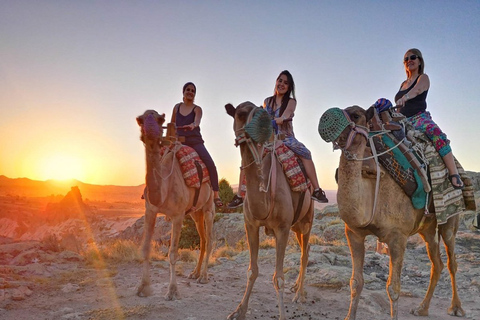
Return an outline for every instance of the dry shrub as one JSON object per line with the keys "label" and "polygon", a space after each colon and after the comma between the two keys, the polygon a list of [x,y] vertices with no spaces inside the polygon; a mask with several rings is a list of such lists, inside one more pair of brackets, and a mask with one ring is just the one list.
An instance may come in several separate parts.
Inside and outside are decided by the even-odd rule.
{"label": "dry shrub", "polygon": [[[144,260],[141,252],[141,248],[135,242],[131,240],[117,239],[99,246],[93,243],[84,251],[83,256],[88,263],[99,266],[105,262],[105,260],[116,262],[140,262]],[[150,254],[150,260],[159,261],[165,260],[168,254],[168,248],[153,241],[152,240]]]}
{"label": "dry shrub", "polygon": [[195,252],[191,250],[187,249],[180,249],[178,253],[179,255],[179,260],[185,262],[196,262],[197,260],[197,256]]}
{"label": "dry shrub", "polygon": [[232,248],[233,247],[226,246],[222,246],[224,247],[219,248],[214,252],[214,256],[217,258],[222,257],[231,258],[239,253],[239,251]]}
{"label": "dry shrub", "polygon": [[141,255],[138,247],[132,240],[126,240],[120,239],[114,241],[109,245],[105,246],[103,249],[103,254],[105,258],[119,262],[126,262],[141,261]]}
{"label": "dry shrub", "polygon": [[267,238],[259,244],[259,248],[262,249],[266,249],[275,248],[275,239],[273,238]]}
{"label": "dry shrub", "polygon": [[44,237],[41,242],[43,243],[45,249],[49,251],[56,252],[60,252],[64,250],[64,248],[60,243],[60,239],[54,234],[49,234]]}
{"label": "dry shrub", "polygon": [[314,245],[324,245],[325,243],[325,241],[318,236],[316,235],[311,234],[309,240],[309,244]]}

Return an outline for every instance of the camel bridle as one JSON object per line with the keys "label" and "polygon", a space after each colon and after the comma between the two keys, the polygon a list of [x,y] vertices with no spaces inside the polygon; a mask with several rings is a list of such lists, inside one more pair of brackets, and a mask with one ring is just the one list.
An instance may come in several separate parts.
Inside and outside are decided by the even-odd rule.
{"label": "camel bridle", "polygon": [[[267,219],[273,211],[275,202],[273,200],[275,199],[276,179],[277,172],[276,171],[276,166],[274,165],[275,157],[275,151],[273,147],[271,153],[272,158],[271,165],[268,182],[267,186],[265,188],[263,172],[261,167],[262,161],[262,156],[264,152],[265,147],[265,143],[260,144],[252,139],[248,134],[245,129],[252,119],[256,111],[262,107],[254,107],[249,113],[246,121],[244,125],[239,129],[235,131],[236,135],[235,142],[235,146],[237,147],[245,143],[250,151],[254,159],[255,160],[245,166],[242,162],[241,171],[254,163],[257,165],[257,175],[260,179],[259,187],[259,191],[266,193],[269,188],[271,183],[270,195],[271,199],[271,204],[270,209],[268,214],[263,220]],[[275,147],[275,141],[274,144]]]}

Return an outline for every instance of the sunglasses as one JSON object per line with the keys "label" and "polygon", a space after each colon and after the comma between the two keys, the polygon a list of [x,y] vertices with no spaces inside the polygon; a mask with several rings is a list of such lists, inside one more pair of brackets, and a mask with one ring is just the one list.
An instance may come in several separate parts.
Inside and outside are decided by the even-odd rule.
{"label": "sunglasses", "polygon": [[417,59],[418,58],[420,58],[416,55],[414,54],[409,56],[408,56],[404,58],[404,62],[408,62],[409,60],[413,61]]}

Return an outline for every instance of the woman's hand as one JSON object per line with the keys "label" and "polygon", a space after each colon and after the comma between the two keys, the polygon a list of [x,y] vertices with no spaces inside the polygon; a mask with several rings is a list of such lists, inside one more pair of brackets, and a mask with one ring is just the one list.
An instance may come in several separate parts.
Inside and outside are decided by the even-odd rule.
{"label": "woman's hand", "polygon": [[401,106],[403,107],[408,99],[409,99],[408,94],[408,93],[403,96],[397,101],[396,100],[396,104],[397,106]]}

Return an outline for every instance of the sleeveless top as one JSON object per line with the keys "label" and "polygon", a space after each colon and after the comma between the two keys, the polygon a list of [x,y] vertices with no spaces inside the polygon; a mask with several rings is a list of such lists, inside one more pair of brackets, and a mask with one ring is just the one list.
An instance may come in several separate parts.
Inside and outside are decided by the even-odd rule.
{"label": "sleeveless top", "polygon": [[[299,142],[295,137],[293,130],[293,121],[284,121],[282,125],[278,125],[278,132],[284,134],[285,138],[283,141],[285,145],[289,148],[296,154],[311,161],[312,158],[311,153],[306,147],[303,143]],[[280,108],[273,110],[272,105],[270,107],[271,99],[267,99],[267,103],[265,105],[265,110],[271,115],[272,119],[276,117],[280,117]],[[290,115],[293,119],[294,114]]]}
{"label": "sleeveless top", "polygon": [[[177,129],[177,136],[184,136],[185,140],[184,144],[188,145],[192,145],[201,143],[205,143],[200,132],[200,127],[198,126],[192,130],[186,129]],[[180,112],[180,107],[181,103],[176,105],[176,112],[175,123],[176,127],[179,127],[192,124],[195,119],[195,108],[198,106],[195,106],[190,113],[184,116]]]}
{"label": "sleeveless top", "polygon": [[[400,112],[408,118],[413,116],[419,113],[425,112],[427,107],[426,98],[428,93],[428,89],[419,95],[406,101],[404,107],[400,108]],[[418,76],[410,87],[404,90],[399,90],[395,97],[395,101],[397,101],[404,95],[410,91],[416,84],[418,80]]]}

